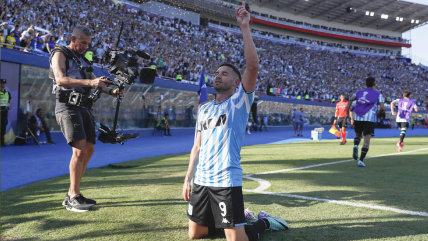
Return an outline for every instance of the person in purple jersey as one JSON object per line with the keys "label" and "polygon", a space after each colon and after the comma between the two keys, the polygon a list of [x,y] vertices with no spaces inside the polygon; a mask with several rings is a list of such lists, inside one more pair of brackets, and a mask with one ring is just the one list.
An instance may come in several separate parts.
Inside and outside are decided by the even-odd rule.
{"label": "person in purple jersey", "polygon": [[[377,116],[381,115],[385,109],[384,103],[384,99],[381,93],[374,90],[375,86],[375,80],[372,76],[366,79],[366,84],[367,88],[359,91],[353,96],[350,99],[347,106],[347,118],[349,118],[351,106],[354,101],[356,101],[356,105],[354,109],[356,115],[354,115],[354,127],[356,135],[354,142],[353,154],[353,158],[359,161],[357,165],[361,167],[365,167],[364,160],[368,151],[370,144],[370,140],[373,135],[374,137],[374,131],[376,120],[376,112],[377,112]],[[358,147],[360,142],[363,135],[364,135],[364,143],[362,148],[361,153],[360,159],[358,159]],[[380,105],[380,109],[377,111],[377,105]]]}
{"label": "person in purple jersey", "polygon": [[[396,121],[397,125],[401,128],[400,139],[400,140],[396,145],[399,152],[401,152],[403,147],[404,147],[404,138],[408,127],[410,122],[412,110],[415,110],[415,112],[418,112],[418,106],[417,106],[415,101],[410,99],[409,99],[411,92],[407,90],[403,92],[403,99],[398,99],[391,102],[391,109],[392,115],[397,115]],[[394,111],[394,107],[397,102],[398,104],[398,114]]]}
{"label": "person in purple jersey", "polygon": [[[240,151],[245,133],[245,127],[250,109],[254,96],[259,63],[257,52],[253,42],[249,26],[250,14],[245,8],[245,2],[236,9],[236,18],[242,32],[246,67],[242,79],[239,70],[231,64],[221,64],[215,74],[214,88],[217,92],[216,99],[203,105],[198,112],[198,130],[190,156],[189,167],[184,181],[182,194],[185,201],[189,202],[187,214],[189,218],[189,227],[188,234],[191,239],[198,239],[210,235],[215,234],[222,229],[228,241],[237,240],[257,240],[266,229],[277,230],[288,228],[288,224],[280,218],[274,217],[262,212],[257,219],[249,210],[244,211],[244,206],[242,190],[242,169],[240,165]],[[196,170],[194,185],[192,191],[190,183],[195,163],[199,157],[199,163]],[[247,221],[255,222],[247,226]]]}

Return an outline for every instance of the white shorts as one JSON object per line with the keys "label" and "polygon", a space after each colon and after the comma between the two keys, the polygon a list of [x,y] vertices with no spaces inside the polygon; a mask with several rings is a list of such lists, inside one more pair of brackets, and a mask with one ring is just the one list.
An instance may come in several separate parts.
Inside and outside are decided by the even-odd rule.
{"label": "white shorts", "polygon": [[252,122],[248,122],[247,125],[247,126],[251,127],[249,126],[252,126]]}

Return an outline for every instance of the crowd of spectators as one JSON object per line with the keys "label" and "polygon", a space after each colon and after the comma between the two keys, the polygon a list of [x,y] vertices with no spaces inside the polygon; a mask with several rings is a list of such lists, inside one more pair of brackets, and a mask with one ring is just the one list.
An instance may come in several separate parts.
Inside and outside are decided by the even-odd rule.
{"label": "crowd of spectators", "polygon": [[[0,3],[3,37],[15,39],[15,45],[23,47],[25,51],[43,51],[48,52],[56,45],[66,45],[75,26],[80,25],[88,26],[93,32],[91,50],[94,54],[94,62],[98,64],[107,47],[115,49],[121,23],[125,22],[118,49],[132,48],[145,51],[151,56],[150,60],[138,59],[141,66],[156,66],[159,77],[195,81],[199,80],[203,67],[208,79],[208,83],[212,83],[217,66],[222,62],[229,62],[235,64],[241,70],[245,69],[245,60],[243,56],[243,42],[241,36],[225,31],[220,31],[207,27],[192,24],[176,18],[172,19],[164,16],[154,15],[135,8],[131,8],[105,0],[74,0],[65,2],[57,0],[11,0]],[[330,100],[342,93],[349,95],[364,87],[364,79],[371,75],[377,79],[377,88],[389,100],[399,97],[405,88],[413,92],[412,97],[425,106],[428,102],[426,93],[428,89],[428,76],[426,70],[418,66],[396,59],[373,57],[358,57],[346,52],[315,51],[296,45],[284,44],[262,39],[254,39],[260,56],[260,70],[256,91],[265,93],[272,88],[275,95],[291,98],[309,95],[311,100]]]}
{"label": "crowd of spectators", "polygon": [[[268,18],[274,20],[278,20],[284,22],[302,26],[302,27],[334,32],[341,34],[353,35],[358,36],[372,38],[376,38],[395,41],[400,42],[408,43],[409,41],[400,37],[385,35],[368,33],[364,32],[348,30],[344,29],[328,27],[322,25],[312,24],[291,19],[283,18],[254,11],[251,11],[251,14]],[[233,9],[237,7],[237,5],[226,1],[220,0],[203,0],[201,1],[209,2],[215,5],[230,9]]]}

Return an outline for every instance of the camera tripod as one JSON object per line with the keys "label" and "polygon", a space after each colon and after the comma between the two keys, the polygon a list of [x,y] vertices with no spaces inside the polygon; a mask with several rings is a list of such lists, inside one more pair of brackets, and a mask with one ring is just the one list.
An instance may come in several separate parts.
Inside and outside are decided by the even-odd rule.
{"label": "camera tripod", "polygon": [[42,147],[37,139],[28,126],[29,125],[27,125],[22,133],[26,133],[25,134],[24,136],[20,136],[22,135],[15,137],[22,140],[25,144],[26,143],[31,139],[32,136],[34,140],[38,145],[41,149]]}

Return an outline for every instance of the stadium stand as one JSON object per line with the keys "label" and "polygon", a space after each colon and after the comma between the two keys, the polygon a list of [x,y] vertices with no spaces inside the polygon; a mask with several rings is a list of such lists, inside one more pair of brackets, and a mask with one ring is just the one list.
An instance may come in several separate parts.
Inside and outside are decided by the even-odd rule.
{"label": "stadium stand", "polygon": [[[68,42],[74,26],[81,25],[89,26],[94,32],[92,44],[94,55],[94,62],[98,63],[103,52],[108,48],[114,48],[122,20],[127,23],[118,48],[122,49],[129,47],[146,51],[152,56],[152,60],[140,61],[142,66],[157,66],[159,75],[167,79],[176,79],[179,74],[183,80],[194,81],[198,80],[203,66],[208,76],[208,83],[212,82],[215,69],[221,62],[230,62],[244,69],[242,42],[240,35],[233,33],[233,28],[226,29],[219,25],[211,24],[207,27],[149,13],[130,5],[121,5],[107,0],[97,1],[93,0],[83,1],[78,0],[70,4],[55,0],[44,0],[40,1],[5,1],[1,3],[2,13],[1,18],[3,25],[5,39],[18,23],[17,29],[23,37],[15,37],[17,44],[24,39],[24,32],[31,28],[35,30],[30,47],[23,49],[18,45],[14,48],[47,56],[51,47],[59,44],[60,37],[65,35]],[[425,68],[409,63],[409,59],[401,58],[399,53],[388,52],[380,53],[377,49],[354,46],[350,47],[339,44],[282,35],[260,30],[253,30],[254,35],[259,37],[255,42],[260,54],[260,71],[257,89],[258,93],[267,93],[288,98],[306,99],[318,101],[328,101],[337,100],[340,93],[350,94],[363,87],[363,80],[368,76],[372,76],[379,80],[377,87],[389,101],[401,96],[402,89],[409,89],[413,92],[412,97],[416,99],[419,105],[428,106],[428,72]],[[397,42],[409,42],[403,39],[386,36],[371,36],[365,33],[351,32],[341,29],[333,29],[322,26],[315,26],[286,19],[281,21],[294,24],[302,24],[306,27],[357,35],[365,37],[385,39]],[[37,47],[36,31],[40,31],[44,46]],[[224,8],[233,8],[232,3],[216,2]],[[50,34],[48,38],[47,30]]]}

